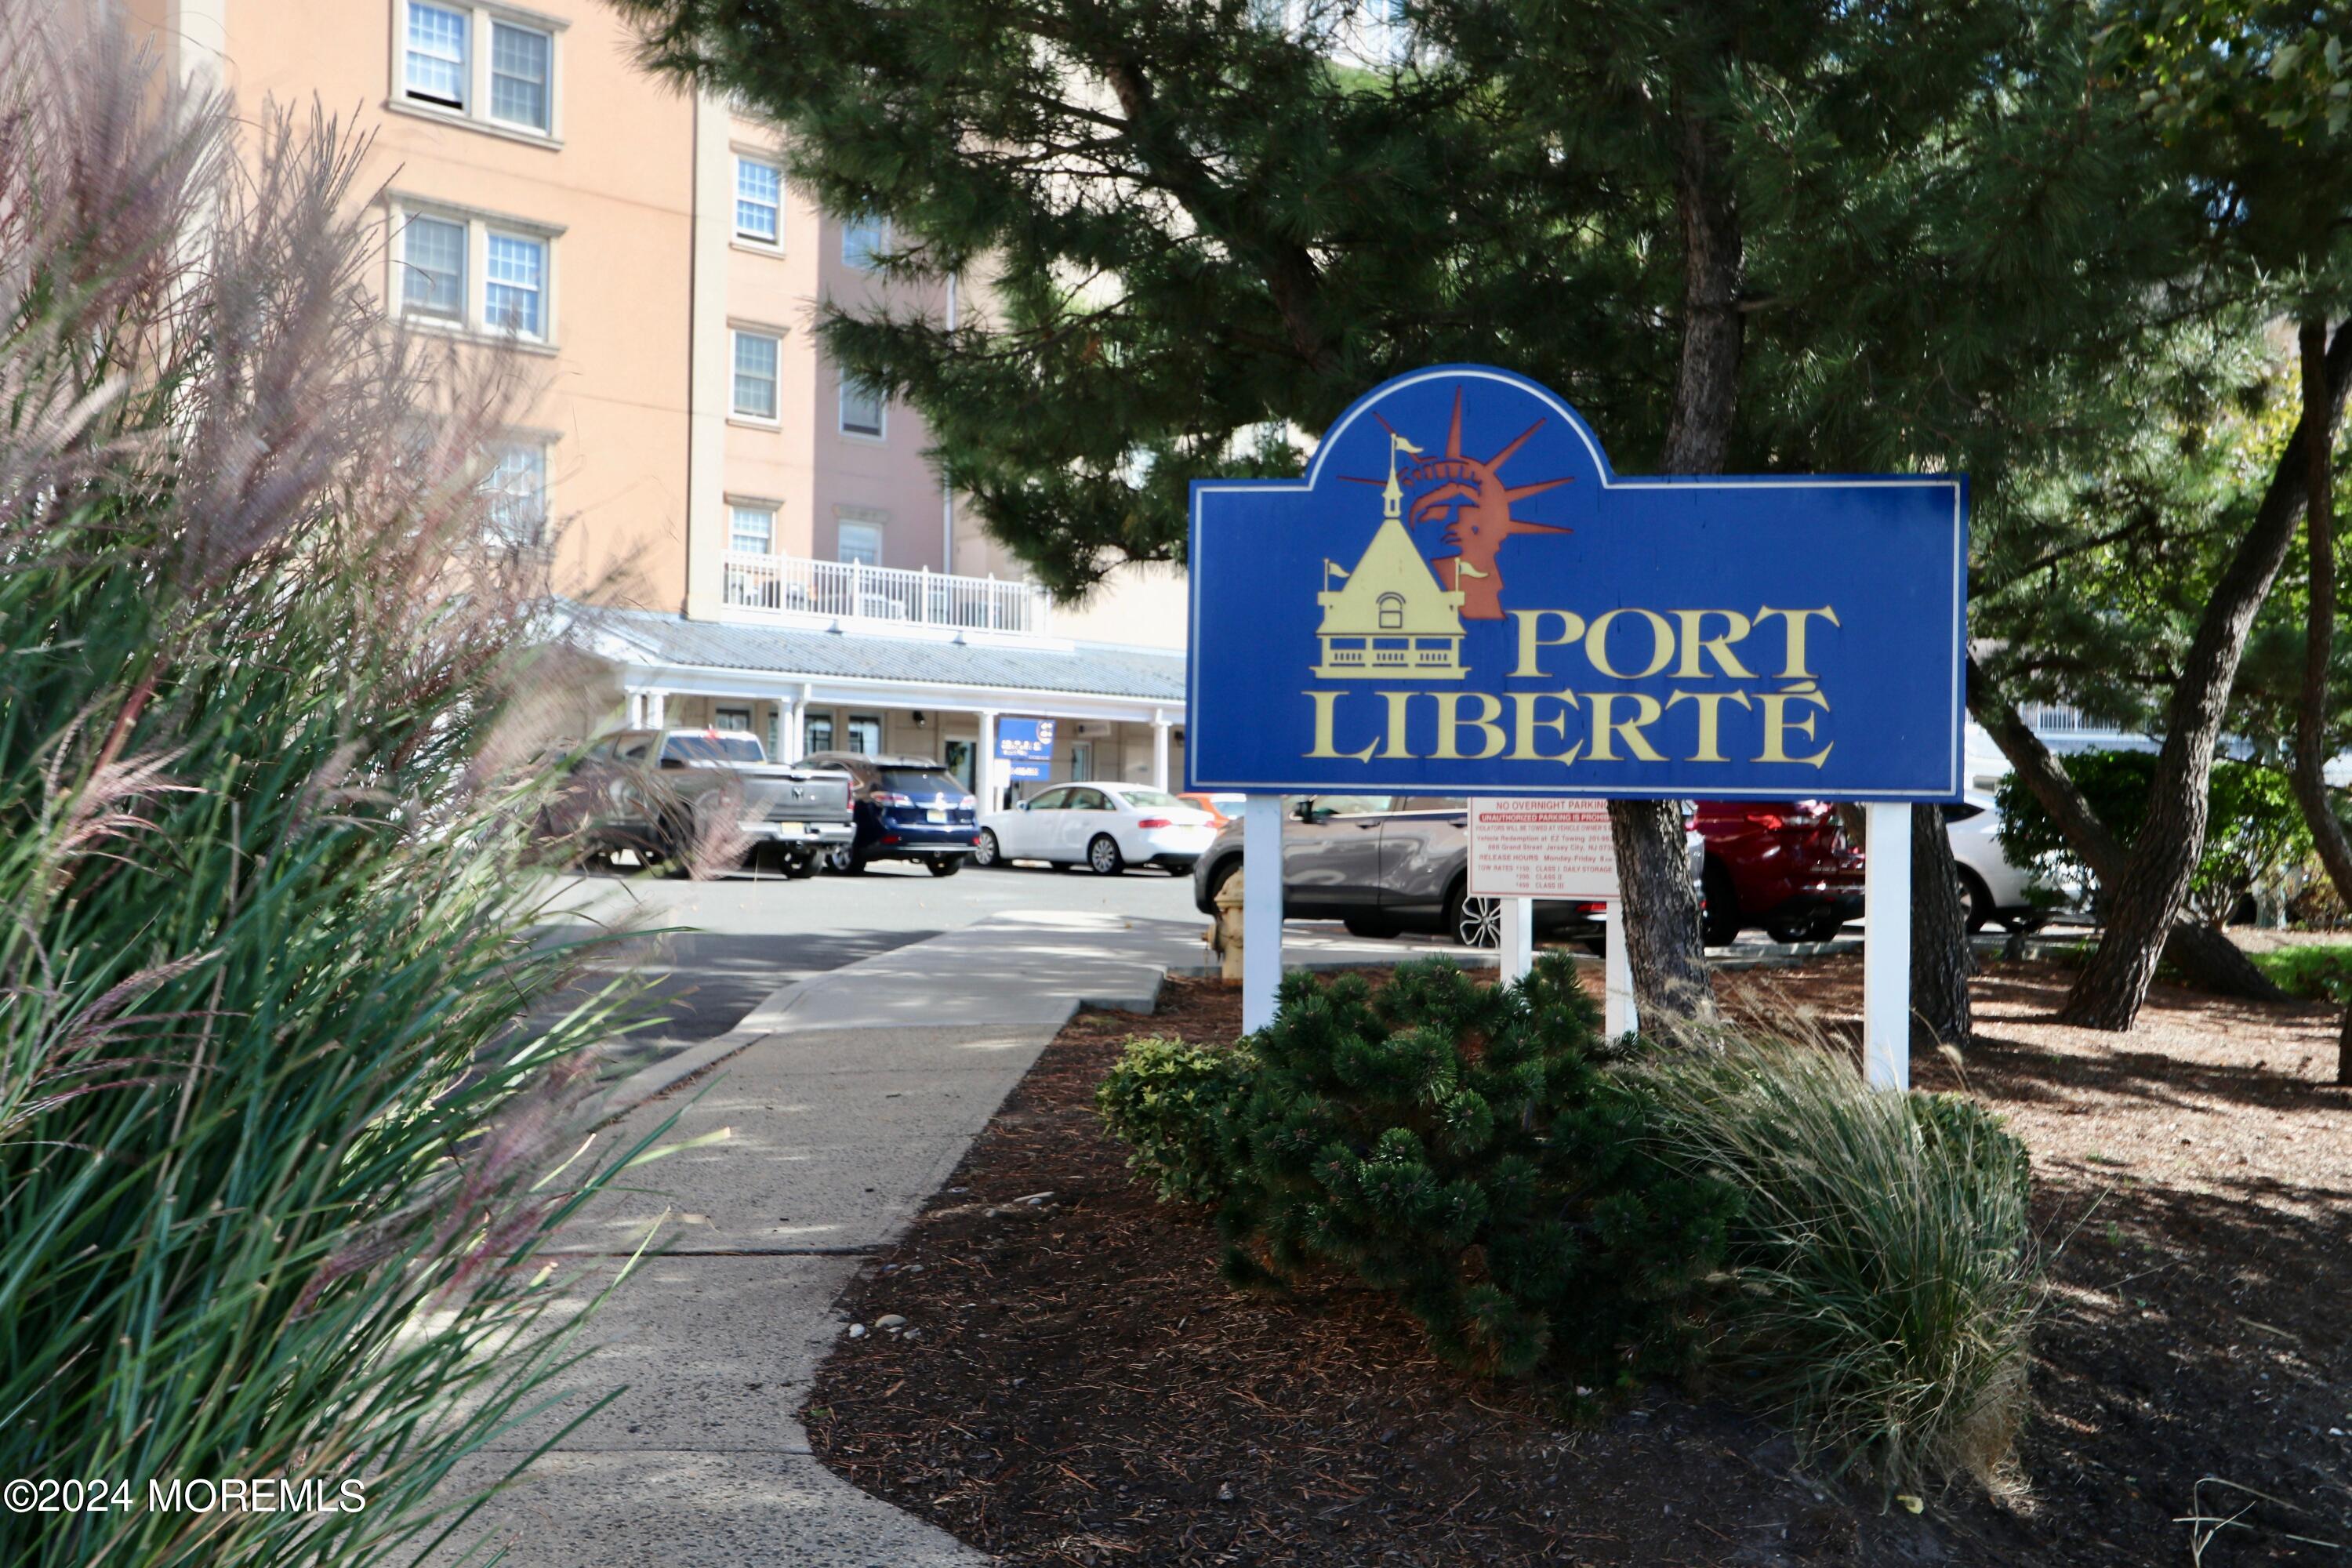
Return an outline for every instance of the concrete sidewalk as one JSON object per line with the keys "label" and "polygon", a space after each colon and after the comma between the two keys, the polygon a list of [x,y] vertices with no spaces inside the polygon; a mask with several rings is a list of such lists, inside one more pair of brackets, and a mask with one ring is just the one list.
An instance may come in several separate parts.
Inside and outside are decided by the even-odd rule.
{"label": "concrete sidewalk", "polygon": [[822,1354],[845,1326],[832,1306],[866,1256],[888,1243],[940,1185],[1044,1046],[1082,1005],[1149,1011],[1166,971],[1200,963],[1199,925],[1093,914],[1005,916],[833,971],[776,992],[731,1033],[625,1081],[604,1101],[605,1147],[627,1147],[677,1111],[671,1142],[729,1129],[725,1140],[658,1161],[583,1211],[563,1242],[583,1274],[579,1300],[607,1280],[659,1220],[661,1247],[588,1323],[594,1352],[566,1380],[582,1396],[472,1462],[456,1482],[476,1487],[504,1472],[597,1395],[625,1383],[621,1396],[566,1436],[469,1522],[460,1544],[501,1544],[517,1568],[739,1568],[785,1563],[821,1568],[908,1568],[985,1563],[986,1557],[831,1475],[812,1455],[796,1415]]}

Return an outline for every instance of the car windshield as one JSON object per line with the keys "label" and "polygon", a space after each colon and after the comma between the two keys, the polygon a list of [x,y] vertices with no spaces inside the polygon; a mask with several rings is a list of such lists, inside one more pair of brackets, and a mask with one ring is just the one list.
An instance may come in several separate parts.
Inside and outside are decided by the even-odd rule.
{"label": "car windshield", "polygon": [[1157,808],[1178,807],[1192,809],[1191,805],[1166,792],[1146,787],[1123,787],[1119,792],[1131,806]]}
{"label": "car windshield", "polygon": [[880,772],[877,786],[889,793],[919,797],[927,797],[942,794],[960,796],[966,793],[959,781],[944,771],[890,769]]}
{"label": "car windshield", "polygon": [[710,731],[698,734],[672,734],[665,740],[662,755],[667,761],[760,763],[765,761],[764,750],[755,736],[738,732]]}

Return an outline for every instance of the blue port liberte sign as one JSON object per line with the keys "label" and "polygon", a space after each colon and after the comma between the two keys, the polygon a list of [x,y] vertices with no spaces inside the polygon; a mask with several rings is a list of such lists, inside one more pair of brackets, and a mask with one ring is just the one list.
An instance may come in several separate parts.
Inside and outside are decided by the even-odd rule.
{"label": "blue port liberte sign", "polygon": [[1618,477],[1580,415],[1540,384],[1490,367],[1457,364],[1398,376],[1360,399],[1330,426],[1301,479],[1196,481],[1192,491],[1186,781],[1192,789],[1297,794],[1365,793],[1937,801],[1961,793],[1967,490],[1965,476]]}

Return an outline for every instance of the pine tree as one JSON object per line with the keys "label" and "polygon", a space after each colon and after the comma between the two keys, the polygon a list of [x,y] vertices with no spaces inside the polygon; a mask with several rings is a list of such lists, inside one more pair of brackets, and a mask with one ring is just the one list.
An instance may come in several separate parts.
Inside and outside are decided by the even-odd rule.
{"label": "pine tree", "polygon": [[[2167,931],[2181,908],[2203,844],[2208,780],[2247,637],[2292,545],[2298,513],[2310,520],[2311,631],[2294,775],[2324,859],[2341,888],[2352,888],[2352,847],[2338,824],[2321,773],[2329,667],[2333,653],[2334,545],[2329,524],[2330,454],[2352,374],[2352,321],[2328,341],[2328,320],[2352,300],[2352,20],[2304,5],[2215,0],[2155,0],[2121,18],[2108,38],[2119,76],[2143,87],[2137,100],[2179,150],[2190,184],[2206,194],[2216,248],[2260,279],[2259,297],[2299,320],[2301,414],[2253,519],[2212,586],[2166,710],[2165,733],[2145,825],[2105,888],[2105,934],[2060,1014],[2065,1021],[2116,1030],[2130,1027],[2152,980]],[[2347,1016],[2343,1073],[2352,1082],[2352,1016]]]}
{"label": "pine tree", "polygon": [[[915,310],[827,310],[818,332],[840,363],[922,409],[944,466],[995,532],[1055,589],[1078,592],[1122,562],[1176,559],[1192,479],[1298,470],[1289,431],[1315,432],[1387,374],[1444,360],[1494,362],[1553,385],[1588,415],[1624,471],[1970,468],[1981,502],[2048,430],[2034,420],[2058,363],[2110,365],[2131,352],[2183,261],[2193,202],[2148,170],[2146,130],[2093,83],[2084,15],[2057,0],[1922,0],[1862,8],[1824,0],[1422,0],[1402,34],[1365,26],[1359,5],[1233,0],[937,0],[925,5],[840,7],[813,0],[615,0],[645,30],[648,60],[754,103],[790,132],[791,172],[831,211],[887,213],[899,240],[887,269],[908,280],[973,271],[992,303],[949,326]],[[1709,1004],[1678,824],[1658,805],[1614,807],[1637,989],[1651,1017],[1705,1013]]]}

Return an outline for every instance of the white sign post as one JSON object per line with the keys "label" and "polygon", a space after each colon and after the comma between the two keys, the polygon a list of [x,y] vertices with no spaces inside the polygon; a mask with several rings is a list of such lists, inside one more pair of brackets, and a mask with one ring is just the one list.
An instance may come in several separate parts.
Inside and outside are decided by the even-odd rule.
{"label": "white sign post", "polygon": [[1911,805],[1903,803],[1868,804],[1864,879],[1864,1061],[1866,1080],[1874,1087],[1903,1090],[1909,1088],[1910,1000],[1910,945],[1912,901]]}
{"label": "white sign post", "polygon": [[1244,1033],[1254,1033],[1274,1023],[1282,973],[1284,796],[1252,793],[1246,797],[1244,818],[1243,1024]]}
{"label": "white sign post", "polygon": [[1612,1039],[1637,1027],[1630,971],[1625,956],[1617,862],[1605,800],[1477,798],[1469,801],[1469,893],[1504,900],[1502,979],[1507,983],[1525,974],[1532,960],[1533,902],[1536,898],[1604,901],[1607,934],[1605,1030]]}

